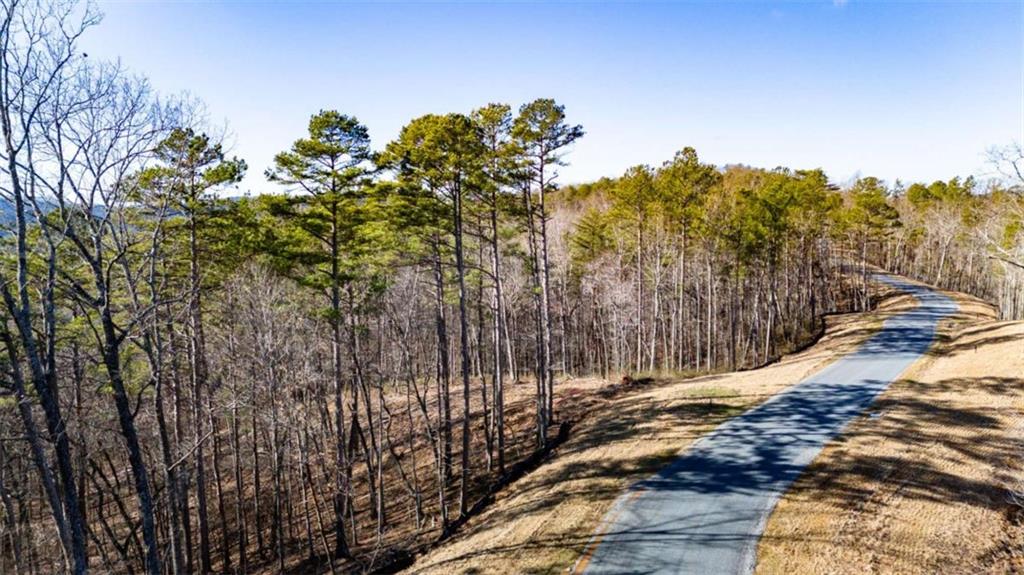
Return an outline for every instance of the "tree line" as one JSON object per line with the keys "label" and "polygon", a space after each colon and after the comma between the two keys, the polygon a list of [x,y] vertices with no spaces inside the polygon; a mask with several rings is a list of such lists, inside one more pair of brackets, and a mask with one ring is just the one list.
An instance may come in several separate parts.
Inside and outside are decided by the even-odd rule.
{"label": "tree line", "polygon": [[949,289],[970,293],[994,303],[1003,319],[1024,319],[1024,244],[1021,240],[1024,206],[1021,195],[1024,190],[1024,153],[1018,143],[989,150],[989,163],[996,178],[980,183],[973,177],[904,185],[897,183],[890,191],[890,201],[898,212],[900,225],[871,256],[876,265]]}
{"label": "tree line", "polygon": [[90,7],[71,1],[1,1],[0,6],[0,195],[4,199],[0,307],[0,572],[20,573],[341,572],[379,568],[451,532],[486,494],[532,456],[552,446],[575,378],[707,373],[762,365],[814,339],[825,314],[872,307],[868,263],[997,300],[1008,318],[1021,315],[1019,147],[992,152],[1007,177],[984,187],[971,180],[893,186],[865,177],[840,190],[822,171],[714,166],[687,147],[663,164],[586,184],[561,185],[558,174],[584,131],[555,100],[486,105],[465,113],[429,114],[409,121],[393,141],[379,145],[355,117],[330,109],[313,114],[301,138],[283,146],[264,176],[268,193],[231,197],[250,166],[229,154],[194,99],[158,96],[145,80],[114,64],[92,63],[80,52],[77,40],[100,20]]}

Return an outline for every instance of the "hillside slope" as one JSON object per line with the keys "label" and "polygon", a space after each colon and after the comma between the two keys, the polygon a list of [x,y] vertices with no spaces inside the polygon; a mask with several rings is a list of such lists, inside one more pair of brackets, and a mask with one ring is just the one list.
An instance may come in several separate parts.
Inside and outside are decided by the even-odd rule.
{"label": "hillside slope", "polygon": [[815,346],[762,369],[682,380],[656,381],[633,392],[617,394],[600,403],[578,424],[571,439],[562,446],[552,460],[500,493],[495,503],[468,524],[456,537],[422,557],[408,570],[412,573],[555,573],[571,567],[583,551],[606,511],[624,487],[663,466],[694,440],[728,418],[754,406],[853,349],[880,327],[884,319],[915,306],[910,297],[898,296],[887,298],[876,312],[832,317],[824,337]]}

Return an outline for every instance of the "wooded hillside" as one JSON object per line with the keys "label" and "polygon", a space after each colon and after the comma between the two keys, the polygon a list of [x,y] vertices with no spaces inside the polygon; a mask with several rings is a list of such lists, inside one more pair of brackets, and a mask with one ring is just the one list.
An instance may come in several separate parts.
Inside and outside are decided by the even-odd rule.
{"label": "wooded hillside", "polygon": [[[89,62],[75,43],[98,19],[71,1],[0,3],[0,121],[2,125],[0,191],[12,214],[3,231],[0,385],[0,573],[86,572],[158,573],[367,570],[379,567],[449,531],[491,487],[554,440],[563,417],[554,395],[566,378],[734,370],[762,364],[813,339],[823,314],[869,308],[866,262],[994,300],[1007,317],[1022,317],[1021,172],[980,184],[972,179],[902,186],[864,177],[842,188],[820,171],[710,165],[688,147],[656,167],[636,166],[618,178],[564,186],[558,175],[584,131],[554,99],[412,118],[393,142],[371,142],[369,128],[342,111],[320,110],[281,149],[266,177],[265,193],[231,198],[248,165],[228,153],[192,99],[158,97],[146,81],[114,64]],[[1010,147],[993,164],[1010,171],[1023,165],[1020,148]]]}

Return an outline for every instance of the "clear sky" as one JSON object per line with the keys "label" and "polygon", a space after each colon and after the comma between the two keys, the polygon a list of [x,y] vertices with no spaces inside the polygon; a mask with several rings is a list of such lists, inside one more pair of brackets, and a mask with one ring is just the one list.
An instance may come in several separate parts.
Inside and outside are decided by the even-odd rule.
{"label": "clear sky", "polygon": [[375,148],[381,148],[411,118],[430,112],[468,111],[489,102],[520,104],[536,97],[552,97],[566,106],[569,119],[587,129],[561,173],[565,183],[618,175],[633,164],[659,164],[684,146],[694,146],[705,161],[767,167],[822,168],[840,184],[857,173],[904,181],[927,180],[985,172],[984,152],[990,146],[1024,140],[1024,1],[979,3],[957,2],[629,2],[381,3],[241,1],[193,2],[99,1],[106,18],[83,42],[91,58],[118,59],[166,93],[189,92],[205,101],[213,121],[226,122],[233,135],[233,152],[249,161],[250,173],[241,187],[254,192],[272,189],[262,175],[274,155],[303,134],[310,114],[330,108],[355,116],[368,126]]}

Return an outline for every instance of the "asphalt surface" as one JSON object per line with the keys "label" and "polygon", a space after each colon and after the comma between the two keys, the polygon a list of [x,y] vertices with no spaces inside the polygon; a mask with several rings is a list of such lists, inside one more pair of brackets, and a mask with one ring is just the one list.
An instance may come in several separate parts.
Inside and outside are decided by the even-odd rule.
{"label": "asphalt surface", "polygon": [[593,544],[591,555],[577,566],[589,574],[685,573],[690,574],[745,574],[754,571],[757,542],[778,499],[829,441],[869,405],[896,378],[931,347],[938,321],[956,310],[954,301],[929,289],[886,276],[876,278],[912,294],[921,304],[915,309],[887,320],[881,330],[858,348],[793,387],[724,424],[693,444],[681,457],[653,477],[635,484],[615,502]]}

